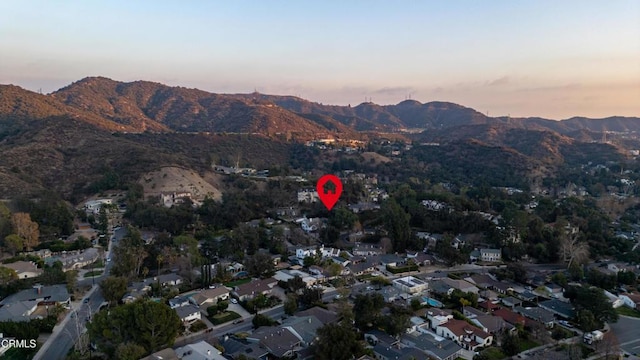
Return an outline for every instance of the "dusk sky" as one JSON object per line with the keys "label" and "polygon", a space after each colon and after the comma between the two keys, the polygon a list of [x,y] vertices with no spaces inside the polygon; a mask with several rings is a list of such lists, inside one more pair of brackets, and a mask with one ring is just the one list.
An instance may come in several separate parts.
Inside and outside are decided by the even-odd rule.
{"label": "dusk sky", "polygon": [[324,104],[356,105],[368,98],[379,104],[395,104],[409,97],[419,101],[452,101],[493,116],[538,116],[556,119],[572,117],[640,116],[640,1],[343,1],[50,1],[0,1],[0,84],[13,84],[47,93],[87,76],[103,76],[122,81],[146,80],[222,93],[247,93],[256,90],[263,93],[295,95]]}

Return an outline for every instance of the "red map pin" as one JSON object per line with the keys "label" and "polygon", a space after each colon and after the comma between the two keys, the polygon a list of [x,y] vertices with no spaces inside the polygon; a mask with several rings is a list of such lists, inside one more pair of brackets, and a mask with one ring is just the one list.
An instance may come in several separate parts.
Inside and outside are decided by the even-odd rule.
{"label": "red map pin", "polygon": [[320,199],[325,206],[330,211],[338,201],[343,189],[343,185],[338,177],[334,175],[329,174],[321,177],[318,181],[316,187],[317,192]]}

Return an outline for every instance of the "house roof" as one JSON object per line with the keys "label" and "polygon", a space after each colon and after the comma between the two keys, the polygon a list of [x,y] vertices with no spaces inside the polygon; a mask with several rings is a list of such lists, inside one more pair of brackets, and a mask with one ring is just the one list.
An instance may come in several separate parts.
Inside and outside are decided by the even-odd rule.
{"label": "house roof", "polygon": [[471,334],[473,334],[479,337],[485,339],[491,335],[479,328],[470,324],[463,320],[451,319],[446,323],[439,326],[445,327],[451,331],[451,332],[457,336],[465,336]]}
{"label": "house roof", "polygon": [[172,348],[168,348],[161,350],[139,360],[157,360],[161,359],[166,360],[178,360],[180,359],[177,354],[176,351]]}
{"label": "house roof", "polygon": [[521,314],[528,318],[545,323],[549,323],[555,321],[555,316],[549,311],[539,307],[523,307],[519,306],[515,308],[516,312]]}
{"label": "house roof", "polygon": [[539,306],[547,310],[557,314],[566,318],[572,318],[575,314],[575,310],[573,306],[569,303],[564,302],[557,299],[553,299],[545,301],[539,303]]}
{"label": "house roof", "polygon": [[231,337],[221,339],[220,343],[224,349],[224,354],[231,357],[235,359],[241,354],[245,356],[250,359],[259,359],[268,354],[268,351],[260,347],[259,343],[238,339]]}
{"label": "house roof", "polygon": [[513,306],[521,304],[522,302],[521,300],[513,297],[507,297],[501,299],[502,303],[508,306]]}
{"label": "house roof", "polygon": [[483,288],[489,287],[496,281],[488,275],[482,274],[474,274],[464,280],[468,279],[473,283],[479,287],[485,287]]}
{"label": "house roof", "polygon": [[277,279],[276,281],[273,277],[266,279],[255,280],[238,286],[235,292],[240,297],[247,295],[256,295],[262,293],[271,289],[271,284],[277,283]]}
{"label": "house roof", "polygon": [[380,330],[375,329],[369,331],[365,333],[365,337],[369,336],[370,337],[375,337],[379,343],[383,343],[386,346],[390,346],[395,344],[399,341],[396,338]]}
{"label": "house roof", "polygon": [[281,328],[286,328],[293,332],[300,340],[308,344],[313,342],[316,336],[317,329],[324,325],[321,321],[314,316],[295,316],[289,318],[282,324]]}
{"label": "house roof", "polygon": [[300,317],[309,316],[313,316],[317,319],[324,324],[326,324],[334,322],[338,319],[338,315],[334,312],[325,309],[317,306],[303,311],[298,312],[296,315]]}
{"label": "house roof", "polygon": [[[418,349],[424,351],[441,359],[445,359],[454,355],[460,351],[462,348],[451,340],[439,338],[437,339],[430,335],[414,332],[402,336],[402,343],[413,346]],[[426,357],[415,357],[419,359]]]}
{"label": "house roof", "polygon": [[226,360],[226,358],[221,355],[220,351],[210,344],[205,341],[198,342],[186,345],[183,347],[176,349],[176,353],[179,355],[182,360],[198,360],[202,359],[213,360]]}
{"label": "house roof", "polygon": [[299,338],[294,335],[289,329],[273,327],[261,327],[254,332],[251,336],[251,338],[258,339],[260,343],[268,349],[271,354],[277,357],[282,357],[286,355],[288,351],[292,351],[295,346],[300,343]]}
{"label": "house roof", "polygon": [[18,261],[12,263],[2,264],[3,267],[9,268],[14,270],[18,274],[26,272],[43,273],[43,270],[38,268],[37,267],[35,263],[28,261]]}
{"label": "house roof", "polygon": [[38,301],[24,301],[3,305],[0,309],[0,321],[14,321],[18,322],[23,321],[29,321],[30,319],[29,314],[34,311],[37,306]]}
{"label": "house roof", "polygon": [[53,285],[49,286],[40,286],[40,294],[36,288],[23,290],[15,294],[10,295],[1,301],[0,304],[4,305],[24,301],[32,301],[36,300],[40,301],[57,302],[65,302],[70,300],[70,296],[65,285]]}
{"label": "house roof", "polygon": [[480,315],[475,318],[471,320],[480,324],[485,328],[486,328],[489,333],[495,333],[500,331],[506,328],[512,328],[513,326],[504,321],[501,317],[489,315]]}
{"label": "house roof", "polygon": [[192,295],[190,298],[198,304],[202,304],[207,301],[221,296],[229,294],[229,289],[223,286],[220,286],[213,289],[207,289],[203,290],[198,293]]}
{"label": "house roof", "polygon": [[183,319],[195,313],[201,312],[200,311],[200,309],[194,305],[193,304],[189,304],[189,305],[178,307],[174,309],[180,318],[181,319]]}
{"label": "house roof", "polygon": [[496,316],[500,317],[505,321],[513,325],[515,325],[519,324],[524,325],[526,321],[525,317],[510,310],[502,308],[493,311],[493,315]]}

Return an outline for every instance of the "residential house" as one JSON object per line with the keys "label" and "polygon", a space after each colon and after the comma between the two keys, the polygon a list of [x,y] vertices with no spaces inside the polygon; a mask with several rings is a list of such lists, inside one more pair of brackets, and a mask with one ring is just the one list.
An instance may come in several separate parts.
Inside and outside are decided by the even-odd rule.
{"label": "residential house", "polygon": [[172,348],[168,348],[161,350],[139,360],[179,360],[180,358],[177,354],[175,350]]}
{"label": "residential house", "polygon": [[190,323],[197,320],[201,320],[201,313],[199,308],[193,304],[189,304],[189,305],[177,307],[173,309],[177,314],[180,319],[183,323]]}
{"label": "residential house", "polygon": [[136,282],[131,285],[127,288],[127,291],[123,297],[122,300],[123,303],[130,303],[142,298],[151,290],[151,283],[153,280],[149,281],[144,281]]}
{"label": "residential house", "polygon": [[299,312],[295,315],[299,317],[312,316],[316,318],[323,324],[327,324],[335,322],[340,318],[335,312],[316,306],[303,311]]}
{"label": "residential house", "polygon": [[419,279],[412,276],[407,276],[405,277],[399,278],[392,281],[392,285],[401,291],[411,294],[415,294],[420,293],[427,289],[427,283],[424,281]]}
{"label": "residential house", "polygon": [[46,263],[50,265],[58,261],[62,263],[64,271],[77,270],[83,267],[91,264],[100,258],[99,250],[96,248],[90,248],[80,251],[72,251],[59,253],[46,259]]}
{"label": "residential house", "polygon": [[382,345],[388,347],[394,346],[400,343],[398,339],[380,330],[370,330],[364,334],[364,337],[367,342],[372,345]]}
{"label": "residential house", "polygon": [[366,256],[363,261],[353,262],[348,266],[351,273],[356,276],[360,276],[366,274],[371,273],[375,271],[375,266],[378,264],[375,258],[371,256]]}
{"label": "residential house", "polygon": [[[184,281],[184,279],[179,275],[174,273],[170,273],[170,274],[159,275],[159,276],[153,278],[153,281],[159,283],[161,287],[177,286],[181,285]],[[147,280],[149,279],[144,279]]]}
{"label": "residential house", "polygon": [[608,299],[614,309],[620,307],[624,305],[624,301],[617,296],[608,291],[605,290],[604,293],[605,295]]}
{"label": "residential house", "polygon": [[640,309],[640,294],[638,293],[624,293],[619,296],[622,301],[623,301],[624,305],[630,308],[635,309]]}
{"label": "residential house", "polygon": [[70,303],[70,296],[65,285],[56,285],[48,286],[36,285],[31,289],[27,289],[8,296],[0,302],[0,321],[14,321],[18,322],[30,320],[30,316],[35,312],[38,306],[46,306],[59,304],[68,307]]}
{"label": "residential house", "polygon": [[382,295],[384,298],[386,302],[390,303],[402,298],[402,292],[398,289],[394,287],[389,286],[385,286],[378,290],[376,290],[377,293]]}
{"label": "residential house", "polygon": [[297,192],[297,198],[298,202],[309,203],[313,203],[317,202],[319,198],[318,195],[317,191],[312,189],[304,189]]}
{"label": "residential house", "polygon": [[226,360],[226,359],[219,350],[204,340],[199,342],[186,345],[175,350],[176,353],[180,359],[185,360],[200,360],[204,359],[209,360]]}
{"label": "residential house", "polygon": [[448,309],[432,309],[427,309],[427,314],[426,316],[432,330],[435,330],[439,326],[446,323],[450,320],[453,320],[452,310]]}
{"label": "residential house", "polygon": [[572,319],[575,315],[575,308],[569,303],[565,302],[555,299],[545,301],[541,302],[537,305],[542,308],[547,310],[565,319]]}
{"label": "residential house", "polygon": [[469,320],[485,331],[494,335],[503,333],[505,331],[511,332],[516,329],[514,326],[508,323],[500,317],[491,315],[481,315]]}
{"label": "residential house", "polygon": [[317,282],[317,278],[312,276],[308,273],[298,270],[289,270],[285,269],[277,271],[274,275],[273,278],[278,281],[282,281],[286,282],[296,277],[300,277],[302,280],[308,287],[313,285]]}
{"label": "residential house", "polygon": [[299,348],[301,343],[300,339],[293,334],[289,329],[276,327],[260,327],[251,334],[247,339],[256,341],[267,350],[272,357],[277,359],[294,356],[294,351]]}
{"label": "residential house", "polygon": [[319,319],[312,315],[310,316],[295,316],[287,318],[280,327],[288,330],[296,336],[300,341],[300,345],[304,347],[310,346],[315,340],[317,330],[324,325]]}
{"label": "residential house", "polygon": [[432,290],[439,293],[444,294],[450,295],[454,290],[459,290],[466,293],[471,293],[478,294],[479,290],[476,286],[470,283],[463,280],[456,280],[448,278],[441,278],[432,280],[429,285]]}
{"label": "residential house", "polygon": [[429,356],[419,357],[415,357],[415,359],[424,359],[431,358],[441,360],[453,360],[459,358],[462,353],[462,348],[454,342],[448,339],[436,338],[429,334],[425,334],[417,332],[412,332],[414,333],[404,334],[401,338],[402,345],[415,348],[424,352]]}
{"label": "residential house", "polygon": [[423,252],[416,252],[412,253],[407,253],[406,258],[407,262],[411,261],[415,264],[419,266],[427,266],[432,264],[435,263],[435,259],[432,255],[426,254]]}
{"label": "residential house", "polygon": [[43,274],[43,270],[38,268],[34,262],[30,261],[17,261],[12,263],[2,264],[2,267],[6,267],[15,271],[19,279],[32,278],[39,276]]}
{"label": "residential house", "polygon": [[516,313],[511,310],[503,308],[493,310],[493,316],[497,316],[501,318],[508,323],[514,326],[525,326],[526,321],[525,317],[521,315]]}
{"label": "residential house", "polygon": [[553,283],[549,283],[544,286],[545,291],[553,298],[558,298],[562,297],[564,289],[559,285]]}
{"label": "residential house", "polygon": [[493,336],[479,328],[470,324],[463,320],[452,319],[436,328],[436,334],[438,335],[452,340],[466,350],[476,351],[484,347],[492,344],[493,340]]}
{"label": "residential house", "polygon": [[555,323],[555,317],[553,313],[543,308],[539,307],[523,307],[519,306],[514,309],[515,312],[520,314],[531,320],[537,321],[543,324],[548,328],[553,328]]}
{"label": "residential house", "polygon": [[193,294],[189,297],[190,301],[197,306],[202,306],[206,304],[215,304],[222,300],[228,300],[230,293],[229,289],[224,286],[220,285],[212,289],[204,289],[197,293]]}
{"label": "residential house", "polygon": [[485,262],[498,262],[502,261],[501,255],[502,253],[501,249],[480,249],[480,259],[478,260]]}
{"label": "residential house", "polygon": [[272,277],[271,278],[256,280],[237,286],[232,293],[236,297],[241,301],[248,300],[253,298],[259,294],[268,295],[270,294],[274,286],[277,285],[277,280]]}
{"label": "residential house", "polygon": [[512,309],[517,306],[520,306],[522,303],[522,301],[516,298],[510,296],[508,297],[502,298],[500,299],[503,305]]}
{"label": "residential house", "polygon": [[250,360],[266,359],[269,355],[269,351],[261,347],[261,346],[257,340],[253,342],[231,336],[226,335],[219,340],[219,344],[224,348],[224,355],[230,359],[238,359],[241,355]]}
{"label": "residential house", "polygon": [[376,244],[368,244],[356,243],[355,247],[353,248],[352,253],[357,256],[372,256],[384,254],[384,250],[383,249],[380,245]]}
{"label": "residential house", "polygon": [[173,309],[180,307],[189,305],[191,304],[190,299],[188,296],[176,296],[168,301],[170,308]]}
{"label": "residential house", "polygon": [[381,265],[385,266],[389,266],[393,267],[401,265],[405,262],[405,259],[397,255],[393,254],[384,254],[379,256],[379,260]]}

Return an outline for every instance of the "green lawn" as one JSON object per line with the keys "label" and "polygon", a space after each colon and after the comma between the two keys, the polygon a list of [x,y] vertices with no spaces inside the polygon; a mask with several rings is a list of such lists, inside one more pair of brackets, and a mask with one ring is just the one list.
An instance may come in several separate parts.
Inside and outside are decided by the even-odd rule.
{"label": "green lawn", "polygon": [[492,347],[486,349],[481,352],[482,354],[487,356],[487,359],[492,360],[498,360],[505,359],[507,356],[503,353],[501,349],[496,347]]}
{"label": "green lawn", "polygon": [[244,278],[246,279],[242,279],[235,281],[229,282],[223,284],[227,287],[233,287],[238,286],[249,282],[253,279],[249,278]]}
{"label": "green lawn", "polygon": [[235,312],[231,311],[227,311],[220,313],[208,318],[214,325],[218,325],[237,319],[242,318],[240,317],[242,316]]}
{"label": "green lawn", "polygon": [[102,275],[103,271],[101,270],[94,270],[96,271],[92,271],[85,273],[84,277],[91,277],[98,276]]}
{"label": "green lawn", "polygon": [[540,344],[528,339],[526,340],[521,339],[520,342],[520,352],[521,352],[540,346]]}
{"label": "green lawn", "polygon": [[625,306],[620,306],[622,307],[616,308],[616,312],[620,315],[628,316],[633,317],[640,318],[640,311],[636,310],[637,309],[632,309]]}

